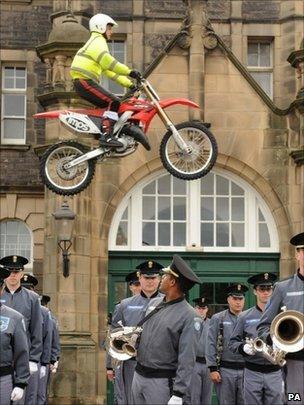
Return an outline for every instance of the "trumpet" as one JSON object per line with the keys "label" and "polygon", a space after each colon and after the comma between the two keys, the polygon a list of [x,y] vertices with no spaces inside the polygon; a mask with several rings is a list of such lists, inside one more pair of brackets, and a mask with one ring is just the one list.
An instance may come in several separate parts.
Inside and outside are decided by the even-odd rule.
{"label": "trumpet", "polygon": [[124,326],[108,331],[106,342],[106,349],[109,355],[114,359],[120,361],[124,361],[136,356],[137,353],[136,346],[137,341],[142,331],[142,327],[122,327]]}
{"label": "trumpet", "polygon": [[285,357],[287,353],[297,352],[304,348],[304,314],[298,311],[291,310],[287,310],[286,307],[282,307],[282,312],[277,315],[273,320],[270,327],[270,336],[273,342],[275,348],[268,345],[260,338],[250,339],[246,338],[246,343],[250,344],[256,353],[260,353],[268,360],[272,363],[277,365],[284,366],[286,363]]}

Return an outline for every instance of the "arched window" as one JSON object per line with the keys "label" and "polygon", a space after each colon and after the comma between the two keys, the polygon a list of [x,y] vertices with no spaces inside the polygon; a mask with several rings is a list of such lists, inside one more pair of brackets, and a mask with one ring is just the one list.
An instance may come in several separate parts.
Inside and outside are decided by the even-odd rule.
{"label": "arched window", "polygon": [[126,196],[120,205],[113,219],[110,233],[109,250],[139,250],[170,251],[174,250],[203,251],[219,251],[278,252],[278,237],[274,221],[268,207],[263,200],[253,188],[241,179],[227,171],[216,169],[200,180],[189,182],[182,181],[168,174],[163,173],[151,176],[140,183]]}
{"label": "arched window", "polygon": [[11,255],[20,255],[27,258],[30,264],[32,261],[32,238],[31,233],[25,223],[19,220],[4,220],[0,222],[0,251],[1,257]]}

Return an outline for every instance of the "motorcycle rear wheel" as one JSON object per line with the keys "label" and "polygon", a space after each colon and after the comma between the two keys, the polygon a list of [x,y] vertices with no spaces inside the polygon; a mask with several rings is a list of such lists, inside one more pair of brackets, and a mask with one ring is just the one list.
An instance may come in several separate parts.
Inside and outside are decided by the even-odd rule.
{"label": "motorcycle rear wheel", "polygon": [[168,131],[164,136],[160,145],[160,157],[163,165],[169,173],[178,178],[185,180],[193,180],[198,179],[206,175],[211,170],[215,163],[217,158],[218,152],[217,144],[214,136],[200,121],[190,121],[176,125],[177,130],[190,149],[189,153],[181,151],[174,139],[171,131]]}
{"label": "motorcycle rear wheel", "polygon": [[94,175],[96,162],[95,159],[91,159],[69,169],[64,169],[64,164],[86,153],[87,151],[83,145],[74,141],[66,141],[53,145],[44,152],[40,159],[40,174],[43,182],[49,189],[57,194],[64,195],[73,195],[79,193],[88,187]]}

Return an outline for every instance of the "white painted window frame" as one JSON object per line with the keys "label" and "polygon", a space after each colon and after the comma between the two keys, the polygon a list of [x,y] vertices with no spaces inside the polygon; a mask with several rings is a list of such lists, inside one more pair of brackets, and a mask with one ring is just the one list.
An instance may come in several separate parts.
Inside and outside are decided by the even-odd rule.
{"label": "white painted window frame", "polygon": [[[1,143],[7,145],[26,145],[26,124],[27,112],[26,108],[27,102],[27,70],[26,66],[13,63],[3,63],[1,66],[1,74],[2,78],[1,83]],[[5,96],[11,94],[24,95],[24,116],[16,116],[10,115],[4,116],[4,100]],[[14,69],[19,68],[24,68],[25,72],[25,85],[24,89],[10,88],[5,88],[5,80],[4,70],[8,67],[13,67]],[[13,138],[4,138],[4,119],[13,119],[24,120],[24,127],[23,138],[19,139]],[[16,76],[14,76],[14,80],[16,80]]]}
{"label": "white painted window frame", "polygon": [[[249,36],[247,43],[247,68],[250,73],[270,73],[270,93],[269,97],[273,100],[273,79],[274,75],[273,56],[273,40],[271,39],[255,38],[250,38]],[[257,65],[259,66],[249,65],[248,62],[248,54],[249,56],[248,44],[258,44],[259,51],[258,54],[258,58],[260,58],[260,44],[269,44],[270,46],[270,66],[263,66]]]}
{"label": "white painted window frame", "polygon": [[[19,219],[10,218],[12,219],[6,218],[8,219],[2,219],[0,222],[0,223],[9,222],[15,222],[22,223],[29,233],[30,239],[30,244],[29,242],[30,248],[30,257],[29,262],[25,267],[25,269],[26,271],[32,269],[33,265],[33,232],[25,222]],[[15,235],[18,236],[18,235],[19,234]]]}
{"label": "white painted window frame", "polygon": [[[268,253],[279,252],[279,242],[277,230],[275,222],[270,210],[266,203],[253,187],[236,175],[222,169],[214,168],[211,173],[220,175],[235,182],[238,186],[244,189],[245,207],[245,233],[244,231],[245,242],[244,247],[204,247],[200,246],[200,180],[188,182],[186,234],[186,246],[141,246],[142,228],[142,189],[151,182],[168,173],[162,170],[151,175],[141,181],[132,189],[128,192],[117,209],[112,221],[109,234],[109,250],[114,251],[176,251],[233,252],[263,252]],[[121,217],[129,202],[128,243],[124,246],[116,245],[116,236]],[[270,247],[258,247],[258,211],[257,207],[260,207],[268,227],[270,239]]]}

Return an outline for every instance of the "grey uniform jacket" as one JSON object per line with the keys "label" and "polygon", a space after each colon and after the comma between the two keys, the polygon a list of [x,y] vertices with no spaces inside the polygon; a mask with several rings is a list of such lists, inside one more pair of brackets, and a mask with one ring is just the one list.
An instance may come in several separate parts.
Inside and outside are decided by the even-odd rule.
{"label": "grey uniform jacket", "polygon": [[[246,342],[246,337],[251,338],[257,338],[257,326],[261,318],[263,313],[261,309],[257,305],[241,313],[239,317],[236,325],[230,339],[228,346],[231,351],[235,353],[239,353],[244,356],[245,364],[249,366],[252,363],[262,366],[269,366],[273,369],[280,369],[280,366],[275,366],[263,356],[257,352],[255,355],[248,355],[244,352],[243,347]],[[263,371],[263,367],[259,367],[259,371]]]}
{"label": "grey uniform jacket", "polygon": [[156,297],[163,297],[163,295],[157,291],[149,298],[142,292],[140,294],[124,299],[116,307],[112,319],[112,328],[120,327],[118,323],[120,320],[123,326],[136,326],[140,320],[144,317],[147,309],[151,300]]}
{"label": "grey uniform jacket", "polygon": [[23,316],[16,311],[0,303],[0,367],[11,367],[14,372],[14,385],[23,388],[27,385],[30,376],[29,367],[29,359],[28,344],[24,320]]}
{"label": "grey uniform jacket", "polygon": [[42,365],[46,365],[50,363],[51,359],[52,340],[53,326],[53,321],[51,317],[50,311],[45,307],[41,306],[42,315],[43,319],[43,327],[42,331],[43,335],[43,348],[40,362]]}
{"label": "grey uniform jacket", "polygon": [[200,335],[201,319],[183,297],[174,300],[167,303],[162,299],[158,298],[150,302],[151,307],[156,306],[162,306],[163,308],[153,315],[144,323],[137,354],[137,362],[136,371],[140,374],[146,377],[153,377],[155,373],[171,371],[175,374],[173,386],[173,395],[184,396],[190,385],[191,377],[195,363],[198,342]]}
{"label": "grey uniform jacket", "polygon": [[211,372],[217,370],[217,355],[218,351],[217,344],[218,336],[220,328],[220,323],[223,322],[223,348],[221,357],[221,361],[222,361],[240,364],[244,364],[244,361],[242,355],[233,353],[228,347],[228,344],[234,328],[237,322],[238,317],[227,309],[216,314],[211,317],[210,321],[207,340],[208,340],[206,351],[206,362]]}
{"label": "grey uniform jacket", "polygon": [[205,357],[207,344],[207,337],[210,320],[209,318],[205,318],[201,323],[201,333],[200,338],[198,343],[197,356],[198,357]]}
{"label": "grey uniform jacket", "polygon": [[29,357],[31,361],[38,363],[40,360],[42,352],[42,315],[40,302],[38,294],[21,286],[12,295],[6,286],[1,297],[1,302],[9,307],[14,309],[23,315],[27,332],[30,355]]}
{"label": "grey uniform jacket", "polygon": [[[304,278],[298,271],[295,275],[285,280],[276,283],[273,293],[267,305],[259,324],[257,325],[258,334],[262,339],[270,343],[269,334],[270,326],[272,321],[277,314],[281,312],[281,307],[286,306],[288,310],[294,310],[304,313]],[[286,358],[290,358],[300,360],[304,360],[304,348],[300,351],[295,353],[290,353],[286,355]]]}
{"label": "grey uniform jacket", "polygon": [[59,360],[60,356],[61,348],[60,344],[59,327],[57,319],[55,317],[52,312],[50,312],[53,324],[52,333],[51,353],[51,361],[49,361],[53,364],[57,361]]}

